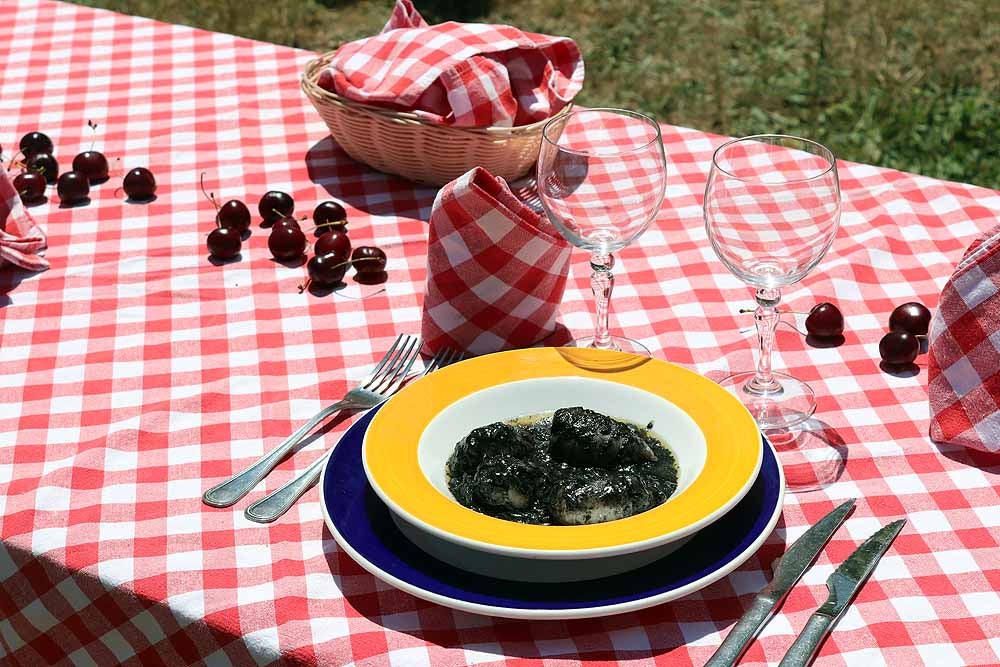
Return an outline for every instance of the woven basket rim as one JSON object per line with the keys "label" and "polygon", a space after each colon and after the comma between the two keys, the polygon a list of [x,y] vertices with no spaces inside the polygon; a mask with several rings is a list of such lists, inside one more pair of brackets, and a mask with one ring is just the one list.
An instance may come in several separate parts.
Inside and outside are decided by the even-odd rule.
{"label": "woven basket rim", "polygon": [[574,107],[572,103],[567,104],[557,113],[549,117],[530,124],[511,127],[495,126],[462,126],[444,125],[426,120],[410,112],[396,111],[373,105],[353,101],[320,87],[317,83],[320,71],[329,63],[336,51],[334,50],[312,59],[306,64],[301,81],[301,86],[305,94],[314,101],[325,104],[332,104],[354,111],[383,118],[401,124],[412,124],[455,132],[462,132],[474,135],[484,135],[497,139],[516,135],[537,133],[548,122],[568,113]]}

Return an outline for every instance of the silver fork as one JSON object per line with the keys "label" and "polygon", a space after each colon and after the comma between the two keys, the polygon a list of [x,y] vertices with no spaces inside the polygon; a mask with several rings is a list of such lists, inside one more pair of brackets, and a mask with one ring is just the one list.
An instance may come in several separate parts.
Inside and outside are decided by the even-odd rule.
{"label": "silver fork", "polygon": [[[321,473],[335,446],[331,448],[304,471],[281,487],[247,507],[244,514],[247,519],[259,523],[270,523],[281,516],[310,488],[319,480]],[[462,359],[464,355],[450,349],[444,349],[435,354],[418,376],[427,375],[435,370]]]}
{"label": "silver fork", "polygon": [[203,503],[215,507],[227,507],[236,503],[269,474],[277,465],[311,430],[338,410],[360,410],[369,409],[383,402],[397,390],[418,357],[422,342],[419,337],[401,333],[376,367],[354,388],[347,392],[341,400],[323,409],[273,450],[239,473],[206,491],[203,495]]}

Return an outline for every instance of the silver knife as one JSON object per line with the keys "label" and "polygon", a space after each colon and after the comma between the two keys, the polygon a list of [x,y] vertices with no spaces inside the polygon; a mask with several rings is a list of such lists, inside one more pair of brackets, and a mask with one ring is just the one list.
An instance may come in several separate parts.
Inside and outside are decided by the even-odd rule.
{"label": "silver knife", "polygon": [[813,614],[780,663],[778,667],[803,667],[811,663],[828,633],[864,584],[905,524],[905,519],[900,519],[885,526],[871,536],[848,557],[827,580],[829,595],[827,601]]}
{"label": "silver knife", "polygon": [[730,667],[736,664],[749,645],[780,606],[791,589],[809,567],[854,506],[855,500],[851,499],[834,509],[797,539],[784,555],[775,562],[774,575],[770,583],[757,594],[750,607],[733,628],[720,647],[706,663],[706,667]]}

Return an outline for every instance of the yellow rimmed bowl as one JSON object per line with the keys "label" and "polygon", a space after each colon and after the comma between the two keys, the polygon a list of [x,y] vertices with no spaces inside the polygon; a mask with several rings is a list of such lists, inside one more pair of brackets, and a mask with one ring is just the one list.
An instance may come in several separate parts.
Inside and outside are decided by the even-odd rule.
{"label": "yellow rimmed bowl", "polygon": [[[539,348],[486,355],[444,368],[409,385],[381,408],[365,434],[362,459],[369,482],[404,535],[429,554],[452,565],[489,576],[526,581],[570,581],[601,577],[640,567],[662,557],[727,512],[745,495],[757,477],[762,459],[761,436],[751,415],[736,398],[707,378],[667,362],[608,351],[571,348]],[[678,489],[663,505],[618,521],[582,526],[529,525],[494,518],[459,505],[448,489],[445,465],[457,442],[474,428],[493,422],[578,405],[618,418],[644,424],[653,421],[653,430],[670,447],[678,462]]]}

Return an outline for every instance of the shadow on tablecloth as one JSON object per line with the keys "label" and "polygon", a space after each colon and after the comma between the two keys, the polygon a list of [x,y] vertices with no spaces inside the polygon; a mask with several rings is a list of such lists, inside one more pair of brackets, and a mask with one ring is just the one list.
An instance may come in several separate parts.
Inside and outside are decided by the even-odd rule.
{"label": "shadow on tablecloth", "polygon": [[430,208],[438,188],[419,185],[399,177],[381,173],[351,158],[331,137],[327,136],[310,147],[304,158],[310,180],[323,188],[334,198],[343,202],[349,206],[374,216],[407,217],[426,221],[430,216]]}
{"label": "shadow on tablecloth", "polygon": [[848,448],[843,438],[835,428],[820,419],[813,417],[790,431],[772,432],[765,433],[775,449],[786,477],[786,487],[790,492],[797,493],[822,489],[838,481],[846,468],[848,457]]}
{"label": "shadow on tablecloth", "polygon": [[12,300],[9,295],[20,283],[31,276],[40,275],[34,272],[22,270],[18,267],[7,264],[0,269],[0,309],[12,304]]}
{"label": "shadow on tablecloth", "polygon": [[941,455],[953,461],[969,467],[974,467],[988,474],[1000,475],[1000,454],[994,454],[961,446],[931,441]]}
{"label": "shadow on tablecloth", "polygon": [[[757,592],[771,575],[771,563],[787,549],[784,517],[780,517],[775,529],[758,552],[734,572],[692,595],[639,611],[605,617],[564,621],[544,621],[495,618],[454,610],[421,600],[378,581],[341,550],[327,527],[323,529],[324,552],[331,572],[347,603],[373,623],[391,631],[400,632],[445,649],[466,649],[510,657],[588,660],[628,660],[654,657],[680,649],[690,651],[695,661],[708,658],[717,643],[713,641],[697,647],[707,635],[726,630],[740,618]],[[545,585],[502,582],[505,586],[524,586],[541,590]],[[453,577],[461,578],[463,574],[443,565]],[[408,548],[426,560],[421,551],[407,542]],[[419,618],[420,628],[414,628],[414,618]]]}

